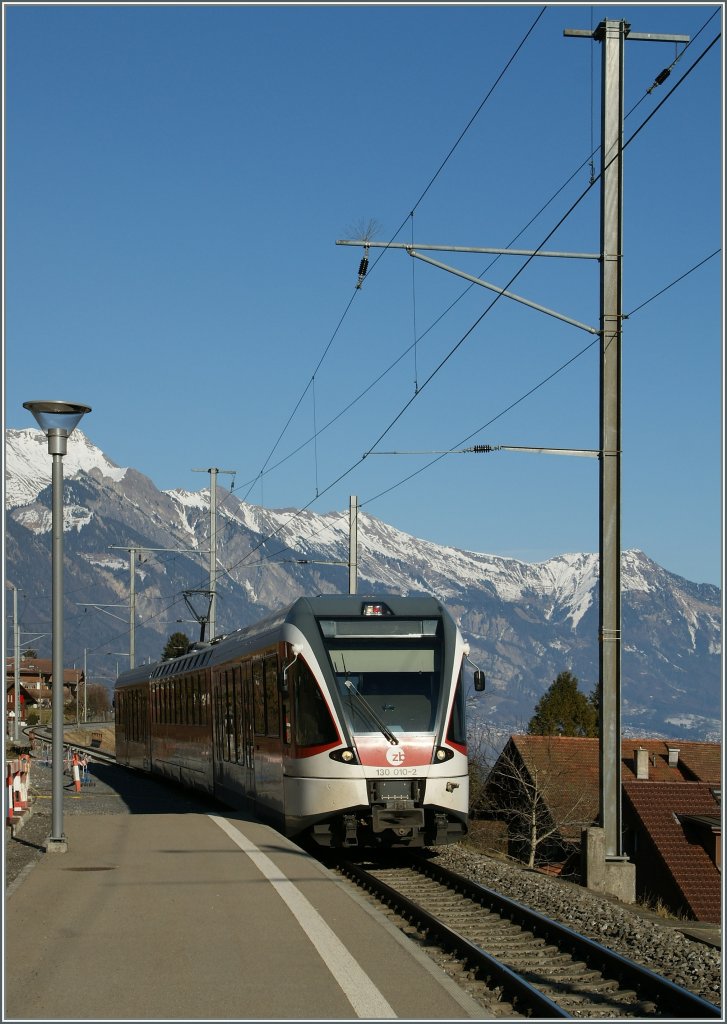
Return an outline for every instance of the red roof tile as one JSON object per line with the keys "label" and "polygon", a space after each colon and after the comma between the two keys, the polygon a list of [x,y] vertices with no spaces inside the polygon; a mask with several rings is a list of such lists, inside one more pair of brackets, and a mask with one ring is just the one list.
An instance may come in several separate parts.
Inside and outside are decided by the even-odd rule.
{"label": "red roof tile", "polygon": [[[575,841],[580,839],[580,829],[598,820],[600,763],[598,738],[526,735],[512,735],[501,757],[512,749],[532,774],[538,772],[544,798],[555,822],[561,825],[560,831],[565,837]],[[680,784],[702,782],[717,786],[721,785],[721,744],[647,738],[622,739],[622,780],[624,784],[636,781],[635,749],[642,748],[648,750],[649,787],[658,783]],[[679,749],[676,766],[669,764],[669,748]]]}
{"label": "red roof tile", "polygon": [[680,816],[697,816],[715,819],[719,828],[720,808],[712,792],[713,788],[709,783],[677,783],[630,780],[624,783],[625,800],[639,820],[653,847],[654,855],[660,858],[684,898],[684,902],[698,920],[717,922],[721,921],[721,874],[710,855],[695,838]]}

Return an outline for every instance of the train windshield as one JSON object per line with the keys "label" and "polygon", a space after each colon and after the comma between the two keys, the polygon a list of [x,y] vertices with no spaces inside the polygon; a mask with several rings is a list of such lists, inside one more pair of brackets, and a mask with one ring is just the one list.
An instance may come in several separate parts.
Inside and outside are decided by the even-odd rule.
{"label": "train windshield", "polygon": [[388,732],[433,732],[441,688],[441,672],[439,644],[435,637],[427,636],[416,642],[372,641],[365,644],[339,641],[326,644],[333,669],[338,691],[350,729],[353,733]]}

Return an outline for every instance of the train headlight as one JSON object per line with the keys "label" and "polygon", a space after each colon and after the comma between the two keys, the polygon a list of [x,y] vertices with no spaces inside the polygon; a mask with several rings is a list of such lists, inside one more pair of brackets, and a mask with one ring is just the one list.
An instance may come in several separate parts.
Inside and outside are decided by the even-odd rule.
{"label": "train headlight", "polygon": [[436,749],[434,757],[436,762],[441,763],[451,759],[454,755],[453,751],[448,748],[439,746]]}
{"label": "train headlight", "polygon": [[329,755],[331,759],[347,764],[352,764],[357,763],[357,760],[355,752],[352,748],[345,748],[333,751]]}

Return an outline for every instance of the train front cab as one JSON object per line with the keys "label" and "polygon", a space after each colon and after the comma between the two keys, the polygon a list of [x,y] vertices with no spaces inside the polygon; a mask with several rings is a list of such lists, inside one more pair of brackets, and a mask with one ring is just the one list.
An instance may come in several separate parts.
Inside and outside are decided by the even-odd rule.
{"label": "train front cab", "polygon": [[294,759],[286,772],[286,815],[289,833],[305,828],[316,843],[323,846],[416,847],[454,842],[466,835],[468,814],[468,778],[462,661],[466,650],[456,625],[439,606],[425,605],[428,617],[395,617],[386,604],[381,615],[319,618],[319,630],[305,630],[311,645],[301,644],[287,676],[293,704]]}

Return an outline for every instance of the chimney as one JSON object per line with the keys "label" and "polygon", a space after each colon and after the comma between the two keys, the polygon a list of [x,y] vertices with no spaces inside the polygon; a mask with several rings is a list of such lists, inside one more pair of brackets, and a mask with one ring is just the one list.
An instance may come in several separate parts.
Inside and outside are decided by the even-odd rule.
{"label": "chimney", "polygon": [[677,767],[679,759],[680,748],[668,746],[668,765],[671,767]]}
{"label": "chimney", "polygon": [[648,780],[649,776],[649,771],[648,750],[640,746],[639,748],[634,750],[634,760],[636,768],[636,776],[637,780]]}

